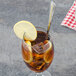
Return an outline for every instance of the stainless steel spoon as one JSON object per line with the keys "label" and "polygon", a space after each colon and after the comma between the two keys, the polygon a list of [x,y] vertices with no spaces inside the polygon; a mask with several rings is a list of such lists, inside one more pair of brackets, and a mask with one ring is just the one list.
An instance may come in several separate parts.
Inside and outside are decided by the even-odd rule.
{"label": "stainless steel spoon", "polygon": [[49,34],[50,28],[52,21],[53,16],[55,8],[55,2],[54,4],[53,0],[50,0],[50,8],[49,19],[48,23],[47,34]]}

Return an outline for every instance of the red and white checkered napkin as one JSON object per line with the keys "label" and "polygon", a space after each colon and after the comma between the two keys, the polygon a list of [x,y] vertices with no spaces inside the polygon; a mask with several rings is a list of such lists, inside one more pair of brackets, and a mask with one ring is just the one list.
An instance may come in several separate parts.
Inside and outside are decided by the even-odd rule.
{"label": "red and white checkered napkin", "polygon": [[76,1],[74,1],[74,4],[72,6],[64,19],[61,24],[62,25],[70,28],[76,30],[76,22],[75,17],[76,5]]}

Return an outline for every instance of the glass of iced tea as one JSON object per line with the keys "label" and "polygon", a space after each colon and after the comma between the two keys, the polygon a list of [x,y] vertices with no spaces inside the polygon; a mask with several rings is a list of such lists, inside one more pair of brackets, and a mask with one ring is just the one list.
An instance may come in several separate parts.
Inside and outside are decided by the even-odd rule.
{"label": "glass of iced tea", "polygon": [[[54,55],[54,46],[52,41],[50,35],[48,35],[46,30],[45,29],[40,27],[36,27],[37,31],[37,37],[34,41],[30,41],[32,42],[30,43],[23,38],[22,43],[22,53],[23,59],[25,63],[28,67],[29,68],[33,71],[35,72],[32,73],[28,75],[30,76],[51,76],[51,74],[50,73],[46,71],[52,62]],[[25,34],[24,35],[25,37]]]}

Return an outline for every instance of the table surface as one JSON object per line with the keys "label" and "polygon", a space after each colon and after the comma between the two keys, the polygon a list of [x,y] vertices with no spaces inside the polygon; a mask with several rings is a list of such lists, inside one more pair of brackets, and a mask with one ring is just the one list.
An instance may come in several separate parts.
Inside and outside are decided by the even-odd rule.
{"label": "table surface", "polygon": [[[15,23],[21,20],[26,20],[31,22],[36,26],[41,26],[47,28],[49,14],[49,10],[50,0],[0,0],[0,76],[29,76],[27,75],[31,72],[27,67],[23,61],[21,53],[21,43],[22,41],[16,37],[13,31],[13,27]],[[76,31],[70,29],[60,25],[62,21],[66,15],[69,9],[73,3],[74,0],[55,0],[56,6],[54,15],[50,32],[51,33],[54,45],[55,52],[54,57],[54,59],[51,65],[48,69],[48,70],[52,75],[53,76],[76,76]]]}

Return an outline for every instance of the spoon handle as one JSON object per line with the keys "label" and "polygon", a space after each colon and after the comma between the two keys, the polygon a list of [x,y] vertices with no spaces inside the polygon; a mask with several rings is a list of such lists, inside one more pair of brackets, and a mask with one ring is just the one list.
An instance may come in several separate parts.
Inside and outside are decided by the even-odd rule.
{"label": "spoon handle", "polygon": [[49,33],[50,28],[53,16],[55,7],[55,3],[52,1],[54,0],[50,1],[51,3],[50,4],[50,8],[49,19],[48,25],[47,34]]}

